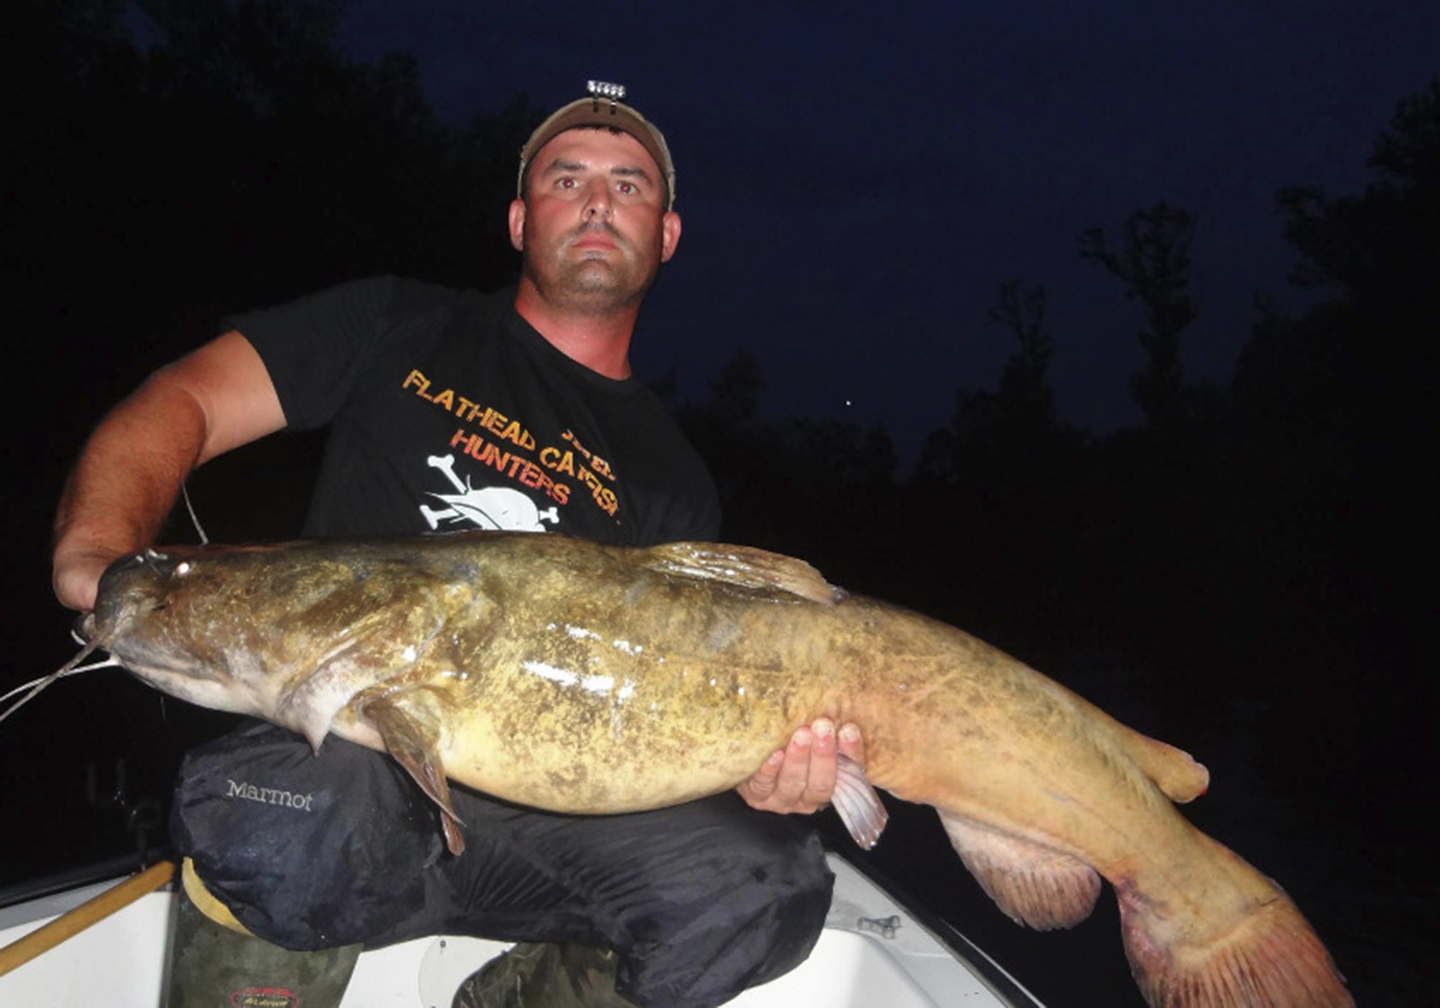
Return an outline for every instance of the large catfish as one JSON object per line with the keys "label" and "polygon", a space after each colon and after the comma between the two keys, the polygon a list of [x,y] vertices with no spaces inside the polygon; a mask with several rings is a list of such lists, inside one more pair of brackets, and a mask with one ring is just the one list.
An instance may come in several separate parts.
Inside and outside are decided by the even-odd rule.
{"label": "large catfish", "polygon": [[[553,535],[475,533],[415,539],[171,549],[119,561],[105,573],[86,633],[140,678],[168,693],[208,707],[253,714],[302,733],[317,747],[328,732],[394,754],[438,805],[452,850],[462,845],[445,778],[523,804],[572,813],[610,813],[669,805],[728,789],[742,781],[799,726],[821,715],[863,726],[869,780],[904,799],[934,806],[961,858],[1007,915],[1036,928],[1068,927],[1089,915],[1104,876],[1118,893],[1126,950],[1146,999],[1154,1006],[1352,1005],[1328,954],[1299,911],[1276,885],[1179,816],[1172,803],[1204,793],[1208,773],[1185,753],[1135,732],[1053,681],[957,629],[887,604],[840,592],[800,561],[748,548],[686,542],[641,550],[603,546]],[[882,824],[866,816],[864,789],[848,810],[852,831],[867,843]]]}

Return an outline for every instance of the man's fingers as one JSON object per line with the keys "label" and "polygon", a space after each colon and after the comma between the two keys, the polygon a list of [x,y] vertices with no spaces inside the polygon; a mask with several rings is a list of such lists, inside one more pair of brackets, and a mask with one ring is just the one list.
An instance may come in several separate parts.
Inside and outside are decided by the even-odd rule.
{"label": "man's fingers", "polygon": [[757,809],[766,809],[770,807],[778,781],[778,775],[785,756],[784,750],[777,750],[769,757],[759,770],[739,786],[737,790],[746,803]]}
{"label": "man's fingers", "polygon": [[785,750],[776,750],[752,777],[749,783],[751,793],[760,798],[765,798],[774,792],[778,783],[779,773],[785,758]]}
{"label": "man's fingers", "polygon": [[812,750],[815,740],[814,732],[809,727],[802,727],[794,732],[784,754],[784,760],[779,772],[774,796],[782,807],[791,807],[802,800],[806,791]]}
{"label": "man's fingers", "polygon": [[865,766],[865,748],[863,736],[859,727],[852,723],[846,723],[840,729],[838,736],[838,747],[840,753],[862,766]]}
{"label": "man's fingers", "polygon": [[834,723],[827,719],[817,719],[812,726],[814,736],[802,799],[805,804],[817,807],[829,802],[834,789],[838,770],[836,755],[836,736]]}
{"label": "man's fingers", "polygon": [[109,553],[82,552],[56,557],[52,578],[53,588],[58,600],[67,607],[82,612],[90,612],[94,607],[99,579],[115,556]]}
{"label": "man's fingers", "polygon": [[812,725],[801,727],[793,733],[785,749],[772,754],[765,763],[739,790],[746,801],[754,807],[777,812],[812,812],[826,805],[832,798],[838,774],[838,758],[841,754],[863,765],[865,754],[863,739],[857,726],[847,723],[837,730],[833,720],[819,717]]}

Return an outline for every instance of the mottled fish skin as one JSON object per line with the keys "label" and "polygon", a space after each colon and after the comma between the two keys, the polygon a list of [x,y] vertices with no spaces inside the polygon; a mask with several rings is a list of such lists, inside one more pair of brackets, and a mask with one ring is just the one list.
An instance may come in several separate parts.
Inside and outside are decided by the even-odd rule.
{"label": "mottled fish skin", "polygon": [[140,679],[204,706],[256,715],[304,734],[317,747],[327,731],[393,754],[440,807],[452,850],[464,844],[460,826],[449,811],[447,779],[523,804],[572,813],[611,813],[665,806],[729,789],[746,779],[799,726],[821,716],[859,723],[865,732],[868,780],[902,798],[935,806],[961,858],[1008,915],[1037,928],[1070,926],[1089,914],[1104,876],[1120,898],[1126,946],[1142,990],[1153,1005],[1353,1005],[1323,946],[1283,892],[1242,860],[1192,827],[1173,807],[1204,792],[1209,776],[1187,754],[1133,731],[1053,681],[960,630],[896,607],[834,589],[804,562],[745,547],[693,542],[633,550],[547,535],[478,532],[420,538],[169,549],[119,561],[103,577],[90,633]]}

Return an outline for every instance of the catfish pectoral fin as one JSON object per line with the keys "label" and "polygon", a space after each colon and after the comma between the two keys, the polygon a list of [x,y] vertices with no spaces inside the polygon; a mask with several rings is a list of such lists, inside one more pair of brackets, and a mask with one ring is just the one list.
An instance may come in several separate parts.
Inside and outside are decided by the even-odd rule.
{"label": "catfish pectoral fin", "polygon": [[438,807],[448,850],[455,856],[464,851],[463,823],[455,812],[451,800],[443,764],[436,750],[435,740],[419,721],[402,708],[400,701],[385,696],[365,701],[360,710],[361,716],[371,724],[381,737],[388,751],[407,772],[421,789]]}
{"label": "catfish pectoral fin", "polygon": [[963,862],[1003,912],[1018,922],[1040,931],[1071,927],[1090,916],[1101,889],[1100,877],[1090,866],[1072,856],[1000,832],[953,813],[937,809],[946,832]]}
{"label": "catfish pectoral fin", "polygon": [[877,793],[870,784],[862,766],[841,753],[838,759],[838,770],[836,783],[832,796],[832,804],[857,845],[868,850],[875,846],[888,821],[888,813]]}

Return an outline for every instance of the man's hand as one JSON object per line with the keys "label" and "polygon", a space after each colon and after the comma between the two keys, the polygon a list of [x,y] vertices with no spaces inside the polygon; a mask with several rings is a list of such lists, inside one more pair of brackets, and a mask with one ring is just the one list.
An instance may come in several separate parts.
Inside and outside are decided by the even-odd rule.
{"label": "man's hand", "polygon": [[67,607],[82,612],[93,611],[100,576],[113,560],[124,554],[109,550],[76,548],[56,551],[52,576],[54,590],[58,600]]}
{"label": "man's hand", "polygon": [[864,766],[864,743],[859,727],[848,723],[839,728],[838,739],[833,721],[820,717],[809,726],[796,729],[786,749],[776,751],[754,775],[736,790],[752,808],[782,813],[812,813],[829,803],[836,783],[838,754],[842,754]]}

